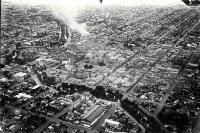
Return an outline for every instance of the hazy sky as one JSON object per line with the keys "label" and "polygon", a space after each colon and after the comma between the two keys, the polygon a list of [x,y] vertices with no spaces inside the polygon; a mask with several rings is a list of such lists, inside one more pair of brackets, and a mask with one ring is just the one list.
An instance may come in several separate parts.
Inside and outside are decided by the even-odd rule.
{"label": "hazy sky", "polygon": [[4,1],[15,2],[25,4],[32,4],[36,5],[40,4],[44,5],[60,5],[62,2],[62,5],[74,5],[78,6],[87,5],[97,5],[101,6],[106,5],[129,5],[127,6],[136,5],[140,5],[144,4],[149,5],[179,5],[184,3],[180,0],[103,0],[103,2],[104,3],[100,4],[99,0],[6,0]]}

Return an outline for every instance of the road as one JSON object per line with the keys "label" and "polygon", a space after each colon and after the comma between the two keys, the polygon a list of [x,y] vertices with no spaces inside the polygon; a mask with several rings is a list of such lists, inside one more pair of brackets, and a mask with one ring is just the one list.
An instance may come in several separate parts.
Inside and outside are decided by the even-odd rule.
{"label": "road", "polygon": [[55,119],[57,119],[63,115],[71,109],[72,107],[81,102],[81,99],[80,98],[78,99],[69,106],[65,108],[59,112],[54,116],[52,117],[54,118],[48,118],[48,121],[40,126],[36,129],[35,129],[33,133],[38,133],[42,131],[53,121],[58,121]]}
{"label": "road", "polygon": [[[33,42],[37,40],[43,39],[51,36],[53,33],[51,33],[51,34],[43,37],[34,39],[27,41],[21,41],[21,44],[26,43]],[[4,55],[0,55],[3,57],[10,54],[14,49],[12,50],[10,50],[10,52]],[[16,45],[14,44],[10,45],[8,47],[11,47]],[[4,43],[8,41],[8,40],[5,41],[1,43]],[[1,51],[1,53],[5,52],[3,51],[5,50]],[[13,40],[15,38],[10,39]],[[48,44],[47,46],[49,46]],[[7,49],[9,48],[5,48]]]}
{"label": "road", "polygon": [[192,133],[200,133],[200,112],[199,110],[198,117],[197,121],[193,129]]}
{"label": "road", "polygon": [[[146,37],[148,34],[149,33],[154,31],[160,28],[162,26],[158,25],[160,26],[156,26],[147,32],[141,35],[140,37]],[[170,21],[173,21],[171,19],[167,18],[165,19],[161,22],[162,24],[163,25],[164,25]],[[189,12],[187,11],[183,12],[185,13]]]}
{"label": "road", "polygon": [[[172,81],[175,81],[171,84],[173,84],[172,86],[168,88],[168,90],[166,94],[162,99],[159,105],[158,104],[158,108],[154,113],[154,115],[156,115],[161,111],[165,104],[171,94],[171,93],[176,85],[177,85],[177,81],[178,83],[180,76],[181,78],[182,71],[179,71],[178,75],[176,76],[175,80]],[[178,45],[181,41],[183,41],[185,37],[186,37],[189,32],[191,32],[192,29],[194,29],[192,28],[196,26],[196,23],[191,29],[191,26],[189,31],[188,29],[188,33],[184,33],[186,34],[174,45]],[[191,59],[191,55],[197,51],[199,49],[200,45],[198,45],[198,46],[195,51],[194,50],[191,54],[190,52],[190,55],[186,63],[187,64]],[[178,54],[181,54],[183,51],[184,50],[180,50]]]}
{"label": "road", "polygon": [[[150,71],[163,57],[171,50],[175,49],[176,46],[181,42],[183,38],[186,38],[184,37],[188,34],[187,33],[180,39],[179,40],[175,45],[174,45],[170,48],[169,48],[164,52],[166,53],[164,53],[159,57],[157,59],[154,63],[150,66],[149,67],[140,77],[138,80],[137,78],[137,80],[134,84],[129,87],[129,89],[127,89],[126,93],[130,92],[133,88],[134,89],[135,86],[147,75]],[[164,35],[166,36],[161,36],[160,39],[161,39],[168,35],[171,31],[175,30],[175,28],[171,29],[171,30],[167,32],[168,33]],[[183,21],[179,23],[176,27],[178,27],[178,26],[189,18],[191,17],[192,16],[188,17]],[[191,27],[187,28],[190,29],[191,29]]]}
{"label": "road", "polygon": [[164,54],[163,54],[159,57],[158,57],[154,63],[148,67],[148,69],[143,73],[142,74],[133,85],[130,86],[129,89],[126,90],[126,95],[133,89],[134,89],[135,86],[147,75],[158,62],[173,48],[166,50]]}
{"label": "road", "polygon": [[[200,25],[200,19],[193,27],[191,30],[192,32],[196,27],[196,26]],[[200,13],[200,12],[199,11],[199,13]]]}
{"label": "road", "polygon": [[[38,133],[48,126],[51,122],[55,122],[59,121],[60,123],[60,120],[56,119],[63,115],[76,105],[80,103],[81,102],[81,98],[80,98],[78,99],[69,106],[65,108],[61,111],[56,114],[53,118],[50,118],[46,116],[42,115],[44,117],[48,120],[48,121],[40,126],[36,129],[35,129],[33,133]],[[30,68],[27,69],[31,76],[34,80],[36,83],[36,84],[50,88],[51,91],[54,88],[44,85],[42,85],[42,84],[35,73],[32,72]],[[90,129],[87,129],[83,127],[76,125],[70,124],[72,123],[64,122],[62,120],[62,123],[66,124],[71,127],[75,129],[85,130],[86,131],[90,131]],[[43,93],[41,93],[35,97],[35,98],[23,105],[21,106],[25,106],[27,105],[32,101],[37,98],[40,97],[49,91],[48,89],[47,91],[46,91]]]}
{"label": "road", "polygon": [[[145,15],[133,20],[132,23],[136,24],[132,26],[138,27],[134,30],[136,31],[137,29],[138,31],[141,25],[141,21],[146,21],[147,23],[147,21],[152,19],[152,16],[156,15],[153,13],[149,13]],[[164,15],[168,13],[167,11],[162,11],[162,13],[160,13],[158,17],[155,19],[159,19],[159,18],[164,16]],[[148,31],[144,33],[142,33],[146,35],[146,33],[150,33],[148,32],[153,31],[151,30],[153,29],[149,30]],[[117,35],[121,35],[123,32],[122,30],[122,32]],[[174,12],[173,10],[172,12]]]}
{"label": "road", "polygon": [[145,129],[141,124],[140,122],[139,122],[134,118],[125,110],[122,108],[124,107],[120,107],[122,106],[118,103],[116,103],[116,105],[120,110],[124,111],[125,114],[132,120],[136,122],[140,127],[142,130],[142,132],[140,133],[145,133]]}
{"label": "road", "polygon": [[[126,64],[139,54],[141,53],[139,52],[135,52],[137,53],[133,53],[135,54],[130,57],[125,61],[121,64],[117,66],[109,73],[105,76],[104,75],[103,79],[96,83],[94,86],[96,86],[103,82],[104,81],[117,70]],[[150,32],[151,32],[158,28],[157,26],[141,34],[140,36],[143,36],[144,34],[144,36]],[[168,21],[162,21],[163,24],[168,23],[166,22],[170,21],[170,18]],[[136,21],[138,21],[146,18],[144,17],[140,18]],[[150,45],[146,48],[147,50],[150,46]],[[162,38],[166,36],[167,35],[160,37]],[[172,31],[171,29],[170,32]],[[164,12],[163,14],[165,14]]]}
{"label": "road", "polygon": [[135,52],[137,53],[133,53],[135,54],[130,57],[124,62],[117,66],[109,73],[105,76],[104,75],[103,79],[96,83],[94,86],[97,86],[104,81],[111,75],[115,72],[120,68],[130,61],[131,60],[137,55],[138,55],[138,52]]}
{"label": "road", "polygon": [[105,112],[101,118],[93,125],[91,129],[97,131],[102,124],[104,123],[105,119],[107,119],[113,114],[116,109],[116,108],[115,104],[112,104],[111,108]]}
{"label": "road", "polygon": [[[160,57],[158,57],[156,61],[150,66],[149,67],[146,72],[144,72],[136,82],[137,83],[135,83],[129,88],[124,96],[127,96],[128,91],[129,92],[142,80],[152,69],[168,52],[176,47],[187,35],[187,32],[177,43],[170,48],[165,51]],[[153,114],[152,114],[146,110],[146,109],[142,107],[144,106],[139,105],[139,108],[149,116],[152,116],[163,128],[166,132],[167,132],[167,131],[163,125],[159,120],[157,117],[157,115]],[[171,29],[159,38],[156,40],[159,41],[170,33],[174,30],[184,22],[188,19],[194,16],[194,13],[193,15],[188,17],[181,22],[177,25]],[[158,112],[162,109],[165,102],[168,99],[169,93],[162,99],[161,103],[158,104],[158,110],[155,111]],[[113,69],[116,70],[123,66],[124,65],[119,65],[121,66],[116,67],[116,69]],[[125,64],[129,61],[127,59],[127,61],[123,63]],[[151,31],[154,31],[152,30],[148,31],[147,32],[147,33]],[[106,78],[107,77],[104,77],[104,81]],[[191,29],[191,27],[187,28],[190,29]],[[137,55],[137,54],[133,56],[133,57]],[[113,73],[108,74],[110,75]],[[131,59],[133,58],[128,58]],[[112,71],[114,72],[116,71]],[[170,90],[169,91],[170,93]]]}
{"label": "road", "polygon": [[[157,118],[147,111],[140,105],[136,102],[138,106],[134,108],[136,108],[137,109],[133,112],[135,113],[131,115],[128,113],[131,113],[126,111],[127,114],[129,114],[129,116],[135,117],[132,119],[134,119],[140,123],[142,127],[146,128],[145,129],[145,132],[149,132],[149,130],[152,132],[159,129],[160,130],[161,132],[161,130],[166,132],[164,133],[168,133],[168,132],[161,122],[157,119],[159,118]],[[150,125],[155,125],[153,126],[157,125],[158,126],[157,129],[153,129]],[[119,107],[122,109],[124,108],[121,105],[121,103]],[[151,121],[153,123],[148,123]]]}
{"label": "road", "polygon": [[[134,100],[140,104],[143,102],[146,102],[154,104],[155,106],[159,105],[163,105],[161,103],[152,101],[153,100],[146,100],[138,98],[132,98],[130,99]],[[166,105],[166,106],[171,107],[170,105]]]}
{"label": "road", "polygon": [[[146,75],[150,72],[150,71],[160,60],[161,59],[171,50],[175,48],[187,35],[187,31],[184,36],[180,39],[179,40],[177,43],[170,48],[166,50],[164,54],[161,55],[163,56],[158,57],[156,61],[152,64],[154,65],[149,66],[149,67],[146,72],[144,72],[138,80],[125,92],[127,93],[123,95],[126,97],[128,96],[128,92],[130,92],[145,76]],[[147,110],[140,105],[139,104],[140,109],[144,111],[148,116],[151,116],[158,122],[162,125],[163,125],[159,120],[157,117],[158,111],[159,113],[162,109],[165,103],[169,96],[171,91],[173,90],[169,89],[168,92],[158,105],[158,109],[155,112],[157,113],[153,114],[149,113]],[[174,27],[173,29],[167,32],[167,34],[164,34],[166,35],[160,37],[159,39],[162,39],[163,38],[171,32],[172,31],[176,29]],[[192,28],[190,27],[186,30],[190,31]],[[182,22],[177,25],[177,26],[181,24],[182,23],[184,22]],[[187,18],[183,21],[185,21],[189,18]],[[164,130],[166,128],[162,126]],[[193,25],[194,26],[197,24]],[[157,41],[159,41],[158,39]]]}
{"label": "road", "polygon": [[[104,121],[104,119],[109,118],[109,117],[117,107],[123,110],[123,108],[117,103],[112,103],[112,104],[116,105],[112,107],[103,117],[103,118],[98,121],[94,126],[92,130],[87,128],[85,128],[77,124],[73,124],[65,121],[59,120],[58,118],[63,115],[71,109],[74,105],[79,103],[80,102],[80,98],[73,103],[73,104],[59,112],[54,116],[55,117],[50,118],[46,116],[42,115],[39,116],[45,117],[47,120],[47,122],[43,124],[34,131],[33,133],[38,133],[48,126],[51,122],[60,122],[66,125],[75,129],[78,129],[94,133],[93,129],[96,130]],[[126,95],[143,79],[152,69],[164,56],[178,44],[186,37],[186,33],[174,46],[168,49],[159,57],[156,60],[153,64],[154,65],[149,66],[148,68],[132,86],[127,90]],[[165,96],[161,101],[162,102],[158,103],[153,102],[151,103],[158,104],[158,109],[157,109],[155,114],[152,114],[143,107],[144,106],[139,105],[139,109],[145,113],[147,115],[153,117],[162,127],[162,124],[158,119],[156,116],[161,110],[165,104],[169,96],[171,91],[173,90],[173,87],[171,87],[168,91],[168,92]],[[99,82],[95,85],[97,85],[101,83],[105,80],[112,74],[117,70],[133,59],[134,57],[140,53],[141,52],[137,52],[135,53],[125,61],[121,64],[117,66]],[[40,81],[37,76],[36,74],[32,73],[30,68],[28,68],[28,72],[30,73],[31,77],[35,82],[38,85],[44,86]],[[156,40],[158,41],[168,35],[171,31],[175,30],[178,26],[189,18],[188,16],[184,21],[180,23],[160,37]],[[145,35],[153,31],[159,27],[154,27],[154,28],[142,34],[143,35]],[[125,111],[125,114],[130,118],[135,121],[136,121],[129,113]],[[42,93],[37,96],[38,97],[39,97],[43,95],[45,93]],[[139,124],[143,130],[144,133],[144,129],[145,130],[141,124]],[[8,106],[6,107],[14,109],[13,108],[15,107]],[[146,17],[141,17],[143,18],[138,19],[138,21],[143,19]],[[26,106],[29,102],[22,106]],[[23,110],[24,112],[28,112],[29,111]],[[110,102],[110,101],[103,100],[103,101]],[[135,99],[136,101],[139,99]],[[46,90],[45,94],[47,92]],[[148,46],[147,49],[149,48]],[[31,113],[34,114],[36,113]]]}
{"label": "road", "polygon": [[33,80],[34,80],[36,84],[41,86],[42,84],[35,73],[32,72],[30,68],[27,68],[27,70],[31,76]]}
{"label": "road", "polygon": [[171,32],[174,30],[183,23],[187,20],[195,15],[195,12],[194,14],[190,16],[185,19],[180,23],[174,27],[172,28],[162,36],[155,41],[157,42],[159,41],[166,36]]}
{"label": "road", "polygon": [[[91,132],[91,129],[86,128],[79,125],[70,123],[65,121],[60,120],[54,117],[53,118],[47,117],[47,116],[35,113],[22,109],[21,108],[21,112],[25,114],[37,115],[37,116],[46,118],[47,121],[34,130],[32,133],[40,133],[40,131],[41,131],[47,127],[50,123],[57,122],[65,124],[65,125],[74,129],[79,129],[85,131],[90,131],[88,132],[95,133],[95,131],[93,131]],[[10,109],[11,111],[12,109],[12,113],[15,109],[19,109],[19,108],[8,105],[5,106],[5,107]]]}

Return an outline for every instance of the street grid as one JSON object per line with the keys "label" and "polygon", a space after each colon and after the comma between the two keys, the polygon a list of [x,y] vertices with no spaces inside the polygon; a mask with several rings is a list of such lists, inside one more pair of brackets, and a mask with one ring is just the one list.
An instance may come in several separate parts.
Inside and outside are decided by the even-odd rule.
{"label": "street grid", "polygon": [[[63,123],[64,124],[75,129],[78,129],[94,133],[103,122],[103,119],[108,118],[113,112],[116,108],[121,108],[119,109],[123,110],[121,106],[118,102],[112,102],[113,106],[104,117],[93,129],[89,129],[81,126],[60,120],[59,117],[66,113],[69,109],[73,107],[74,104],[73,104],[59,112],[54,116],[51,118],[47,116],[31,112],[24,109],[22,109],[22,112],[28,112],[32,114],[36,114],[47,119],[47,122],[43,124],[33,131],[33,133],[39,133],[39,132],[44,130],[50,123],[55,122]],[[132,84],[129,88],[124,94],[124,98],[127,98],[130,91],[134,90],[134,89],[144,78],[156,65],[165,55],[178,46],[180,42],[184,40],[185,37],[187,37],[188,33],[198,24],[196,23],[191,25],[189,28],[184,31],[185,32],[184,36],[177,41],[173,46],[167,49],[163,47],[162,48],[165,52],[159,57],[158,57],[154,63],[149,66],[148,67],[146,71],[144,71],[134,84]],[[167,93],[162,99],[160,103],[154,103],[158,105],[158,106],[155,112],[154,113],[150,113],[150,112],[140,105],[139,108],[145,112],[147,114],[152,117],[161,124],[164,129],[166,129],[165,128],[159,120],[157,116],[159,112],[163,109],[164,106],[168,106],[169,105],[165,105],[168,98],[170,96],[173,89],[176,85],[178,80],[181,75],[182,71],[179,71],[178,75],[176,75],[175,79],[171,88],[169,89],[168,89]],[[140,51],[135,53],[124,62],[117,66],[100,81],[93,86],[95,86],[99,85],[120,68],[129,62],[143,51],[142,50]],[[163,38],[164,38],[177,28],[179,26],[186,21],[186,20],[191,19],[197,14],[195,13],[188,17],[174,27],[170,29],[165,33],[156,39],[156,42],[158,42]],[[55,89],[51,87],[43,84],[38,78],[36,74],[34,73],[29,69],[28,70],[29,74],[30,74],[32,79],[34,80],[37,85],[48,87],[51,91]],[[41,93],[35,97],[35,98],[20,106],[20,108],[21,108],[27,105],[31,102],[32,102],[39,97],[40,97],[49,91],[48,89],[48,91]],[[155,31],[158,27],[154,27],[153,29],[150,29],[144,33],[143,33],[139,36],[146,36],[150,33]],[[7,105],[6,105],[6,107],[12,110],[19,109],[13,106]],[[135,20],[135,22],[145,19],[150,19],[151,17],[146,18],[146,16]],[[190,61],[191,55],[199,49],[199,45],[194,52],[190,53],[189,59],[186,61],[188,62]],[[132,99],[138,103],[140,102],[144,102],[146,100],[136,99]],[[124,111],[131,119],[136,120],[131,116],[130,116],[128,112]],[[167,18],[162,21],[163,25],[164,24],[168,22]],[[178,55],[182,54],[183,50],[179,50]],[[151,46],[150,44],[145,50],[148,51],[148,50]],[[145,130],[141,124],[140,126],[143,130],[144,133],[144,129]],[[74,102],[74,103],[79,102],[79,99]],[[62,83],[59,83],[59,84],[55,86],[58,86]],[[187,13],[187,11],[184,12]]]}

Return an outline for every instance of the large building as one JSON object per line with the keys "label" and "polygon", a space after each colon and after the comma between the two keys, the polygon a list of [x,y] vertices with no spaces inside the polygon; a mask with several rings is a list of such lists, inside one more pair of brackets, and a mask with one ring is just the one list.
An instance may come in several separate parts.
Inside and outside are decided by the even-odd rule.
{"label": "large building", "polygon": [[93,125],[103,116],[106,111],[107,110],[105,106],[100,105],[96,105],[95,107],[85,114],[83,118],[82,117],[82,122],[83,122],[85,126],[91,128],[92,126]]}

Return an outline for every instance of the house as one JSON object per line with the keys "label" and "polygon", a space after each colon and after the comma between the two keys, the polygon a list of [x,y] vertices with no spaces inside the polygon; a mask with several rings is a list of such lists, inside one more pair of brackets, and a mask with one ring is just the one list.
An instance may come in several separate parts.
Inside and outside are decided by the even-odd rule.
{"label": "house", "polygon": [[33,97],[30,95],[25,94],[27,93],[20,93],[14,97],[16,97],[16,98],[20,99],[21,98],[25,98],[29,99]]}
{"label": "house", "polygon": [[19,82],[23,82],[25,78],[25,76],[28,74],[21,72],[17,73],[14,75],[16,81]]}

